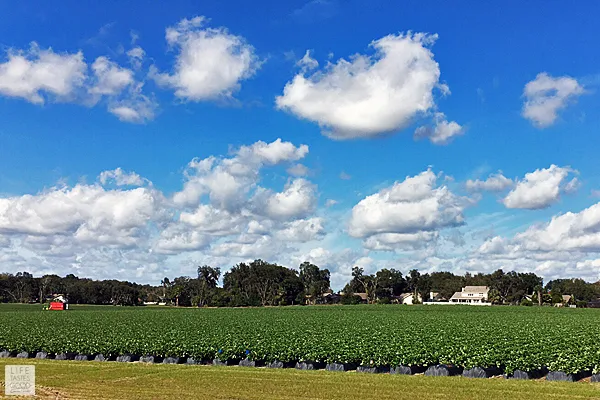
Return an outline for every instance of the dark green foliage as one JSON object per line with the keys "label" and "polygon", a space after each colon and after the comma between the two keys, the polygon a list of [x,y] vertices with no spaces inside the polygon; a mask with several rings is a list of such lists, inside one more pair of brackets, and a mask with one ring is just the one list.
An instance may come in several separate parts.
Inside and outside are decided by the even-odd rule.
{"label": "dark green foliage", "polygon": [[571,374],[599,367],[600,311],[593,309],[576,309],[545,307],[401,306],[394,305],[322,306],[309,307],[222,309],[75,306],[68,312],[20,311],[24,306],[0,305],[0,348],[16,352],[93,354],[102,353],[105,357],[126,354],[165,357],[192,357],[198,360],[218,358],[224,360],[304,361],[353,364],[370,366],[453,365],[466,368],[502,366],[509,373],[516,369],[525,371],[536,370],[542,367]]}

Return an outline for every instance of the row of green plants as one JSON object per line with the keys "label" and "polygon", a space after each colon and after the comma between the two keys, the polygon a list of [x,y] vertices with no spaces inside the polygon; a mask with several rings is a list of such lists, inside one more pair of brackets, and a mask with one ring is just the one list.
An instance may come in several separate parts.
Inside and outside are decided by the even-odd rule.
{"label": "row of green plants", "polygon": [[517,369],[527,371],[541,368],[572,373],[588,370],[598,371],[600,364],[600,314],[599,310],[442,306],[398,307],[391,306],[338,306],[340,307],[219,309],[127,309],[104,311],[98,308],[85,311],[50,312],[0,312],[0,349],[14,351],[116,355],[127,354],[186,357],[223,360],[247,358],[268,361],[306,361],[352,363],[367,365],[422,365],[449,364],[466,368],[497,366],[510,373]]}

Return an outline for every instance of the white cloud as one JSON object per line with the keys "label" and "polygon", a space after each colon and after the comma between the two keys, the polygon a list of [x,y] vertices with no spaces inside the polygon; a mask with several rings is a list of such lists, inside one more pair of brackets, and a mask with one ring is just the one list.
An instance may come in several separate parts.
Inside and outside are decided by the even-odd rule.
{"label": "white cloud", "polygon": [[283,192],[272,194],[266,201],[266,207],[265,211],[270,218],[275,219],[287,219],[304,217],[314,209],[316,203],[315,188],[313,184],[302,178],[297,178],[287,184]]}
{"label": "white cloud", "polygon": [[[72,187],[55,187],[37,194],[0,198],[0,258],[6,271],[26,270],[35,274],[52,273],[74,273],[81,276],[100,278],[141,279],[146,282],[177,274],[192,274],[196,258],[226,269],[237,263],[259,257],[284,264],[326,236],[325,219],[314,214],[316,203],[316,186],[302,178],[290,180],[279,192],[259,186],[261,168],[288,162],[295,162],[307,154],[309,147],[276,140],[270,143],[259,142],[233,150],[229,157],[213,157],[192,160],[186,173],[186,185],[195,180],[202,194],[192,202],[183,205],[168,199],[147,180],[135,173],[118,168],[100,173],[97,184],[79,184]],[[191,267],[177,267],[189,261]],[[226,187],[229,178],[235,183]],[[136,189],[127,186],[144,185]],[[256,203],[257,196],[265,200]]]}
{"label": "white cloud", "polygon": [[454,121],[447,122],[445,113],[436,112],[433,119],[434,123],[434,127],[426,126],[421,126],[416,129],[414,135],[415,139],[427,138],[432,144],[448,144],[454,137],[459,136],[465,133],[465,129]]}
{"label": "white cloud", "polygon": [[136,244],[149,222],[164,218],[163,197],[159,192],[145,188],[139,188],[123,191],[106,190],[100,186],[79,184],[71,188],[55,188],[39,194],[5,198],[0,198],[0,233],[42,236],[67,235],[82,243],[96,243],[127,246]]}
{"label": "white cloud", "polygon": [[523,180],[517,182],[515,187],[503,200],[504,205],[508,208],[539,209],[546,208],[555,203],[560,199],[560,193],[565,190],[561,185],[565,179],[573,170],[568,167],[563,168],[552,164],[549,168],[536,170],[526,174]]}
{"label": "white cloud", "polygon": [[159,73],[154,69],[151,74],[158,84],[173,88],[177,97],[191,101],[198,101],[231,97],[240,87],[240,82],[253,76],[260,66],[260,62],[253,47],[247,43],[243,37],[230,34],[226,28],[204,28],[208,21],[205,17],[199,16],[191,19],[183,19],[175,26],[166,29],[166,39],[170,47],[176,48],[177,56],[173,74]]}
{"label": "white cloud", "polygon": [[291,176],[302,177],[307,176],[309,172],[309,170],[305,165],[301,164],[295,164],[287,169],[288,174],[293,175]]}
{"label": "white cloud", "polygon": [[534,80],[529,82],[525,86],[524,91],[525,101],[522,112],[523,117],[529,120],[536,126],[540,128],[544,128],[554,124],[558,116],[558,112],[563,109],[580,95],[584,93],[584,88],[574,78],[566,76],[558,77],[553,77],[544,72],[538,74]]}
{"label": "white cloud", "polygon": [[216,236],[225,236],[240,233],[245,224],[245,218],[239,214],[234,214],[207,204],[202,204],[192,213],[182,212],[180,216],[180,221],[192,227],[198,232],[207,233]]}
{"label": "white cloud", "polygon": [[315,59],[311,57],[311,51],[307,50],[305,54],[296,64],[297,66],[301,67],[304,72],[309,71],[313,69],[318,68],[319,64]]}
{"label": "white cloud", "polygon": [[460,125],[454,121],[448,122],[445,115],[440,112],[436,112],[433,119],[434,123],[434,127],[426,126],[417,127],[414,134],[415,139],[428,138],[433,143],[439,145],[447,144],[455,137],[464,134],[465,129]]}
{"label": "white cloud", "polygon": [[575,177],[567,183],[564,188],[564,192],[568,194],[571,194],[575,192],[580,188],[581,184],[581,182]]}
{"label": "white cloud", "polygon": [[129,91],[126,97],[119,100],[114,100],[110,103],[108,108],[109,112],[118,117],[120,121],[132,123],[145,123],[154,119],[156,110],[158,106],[154,99],[143,94],[142,91],[143,83],[138,83],[129,87]]}
{"label": "white cloud", "polygon": [[[468,201],[455,195],[445,186],[437,186],[437,177],[430,169],[412,177],[407,177],[403,182],[397,182],[393,185],[363,199],[353,208],[348,231],[351,236],[366,239],[367,247],[389,247],[394,243],[400,245],[412,239],[418,240],[433,239],[433,236],[422,232],[433,232],[446,227],[458,226],[464,223],[463,209],[468,205]],[[421,232],[421,236],[410,236]]]}
{"label": "white cloud", "polygon": [[577,213],[569,212],[555,217],[547,224],[539,226],[532,226],[524,232],[515,236],[515,242],[524,249],[532,251],[592,251],[596,252],[600,251],[600,203],[597,203]]}
{"label": "white cloud", "polygon": [[578,277],[591,281],[600,279],[600,265],[598,261],[600,257],[600,202],[576,213],[569,212],[552,217],[549,222],[532,225],[525,230],[516,234],[511,238],[495,236],[486,240],[470,258],[470,262],[479,266],[486,264],[491,267],[525,271],[534,271],[547,279]]}
{"label": "white cloud", "polygon": [[327,207],[331,207],[339,203],[338,202],[338,201],[334,199],[327,199],[325,205]]}
{"label": "white cloud", "polygon": [[139,46],[137,46],[127,51],[127,56],[129,57],[129,61],[131,64],[135,69],[140,69],[142,65],[143,60],[146,54],[144,50]]}
{"label": "white cloud", "polygon": [[347,173],[343,171],[339,174],[340,179],[345,180],[349,180],[353,177]]}
{"label": "white cloud", "polygon": [[125,186],[129,185],[134,186],[142,186],[145,181],[141,176],[134,172],[125,172],[120,167],[113,170],[109,170],[101,172],[98,179],[104,185],[111,180],[113,180],[117,186]]}
{"label": "white cloud", "polygon": [[276,237],[282,240],[293,242],[308,242],[320,238],[325,232],[323,225],[323,218],[314,217],[312,218],[296,220],[289,223],[282,229],[276,232]]}
{"label": "white cloud", "polygon": [[123,122],[142,123],[153,119],[157,105],[154,99],[142,93],[143,82],[137,82],[133,71],[123,67],[103,56],[97,57],[90,67],[91,75],[88,74],[88,68],[81,51],[74,54],[57,54],[50,48],[42,50],[33,42],[29,51],[8,51],[8,61],[0,64],[0,94],[12,97],[21,97],[35,104],[43,104],[48,100],[77,103],[88,106],[93,106],[100,103],[106,104],[109,112],[117,116]]}
{"label": "white cloud", "polygon": [[42,51],[36,43],[32,42],[30,49],[26,51],[10,50],[7,55],[9,59],[0,65],[0,93],[6,96],[19,97],[36,104],[42,104],[49,98],[64,101],[76,95],[77,89],[83,86],[86,78],[87,65],[84,61],[82,52],[71,54],[66,53],[62,54],[56,53],[50,48]]}
{"label": "white cloud", "polygon": [[120,94],[123,89],[134,83],[134,79],[133,72],[126,68],[121,67],[117,64],[109,60],[107,57],[101,56],[95,60],[91,67],[95,77],[95,84],[88,90],[91,94],[112,96]]}
{"label": "white cloud", "polygon": [[284,142],[278,139],[270,143],[259,141],[250,146],[243,146],[237,150],[232,158],[218,159],[212,156],[202,160],[194,159],[188,165],[187,180],[182,191],[175,193],[173,200],[177,205],[186,207],[197,206],[203,195],[208,195],[212,204],[227,209],[239,208],[246,200],[246,196],[257,184],[259,171],[263,166],[274,165],[286,162],[296,161],[304,157],[308,152],[308,146],[304,145],[296,146],[289,142]]}
{"label": "white cloud", "polygon": [[410,250],[423,247],[438,238],[438,232],[434,231],[421,231],[423,232],[411,233],[386,233],[378,234],[368,237],[364,242],[364,248],[371,250],[385,251],[406,250]]}
{"label": "white cloud", "polygon": [[195,251],[204,249],[208,247],[211,241],[211,237],[196,231],[181,228],[180,226],[174,225],[162,231],[160,236],[154,247],[155,251],[161,254],[177,254],[183,252]]}
{"label": "white cloud", "polygon": [[465,184],[466,189],[470,191],[484,191],[499,192],[514,186],[514,182],[510,179],[504,176],[500,170],[498,173],[492,174],[485,180],[467,180]]}
{"label": "white cloud", "polygon": [[[416,118],[429,112],[435,107],[433,91],[438,86],[445,94],[448,87],[439,83],[440,69],[429,48],[438,36],[420,33],[408,34],[389,35],[371,43],[371,47],[375,49],[375,56],[356,54],[348,60],[340,59],[334,64],[328,63],[326,67],[307,76],[307,71],[302,71],[286,84],[282,95],[276,98],[277,107],[319,124],[326,135],[336,139],[349,139],[363,137],[371,137],[405,128]],[[445,131],[455,131],[454,127],[448,127]]]}

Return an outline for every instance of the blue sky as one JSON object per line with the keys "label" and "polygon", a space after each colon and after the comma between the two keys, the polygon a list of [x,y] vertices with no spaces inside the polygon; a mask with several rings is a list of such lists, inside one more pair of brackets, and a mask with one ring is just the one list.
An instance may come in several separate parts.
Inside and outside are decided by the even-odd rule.
{"label": "blue sky", "polygon": [[[69,273],[101,278],[118,276],[142,282],[155,282],[166,274],[193,274],[195,264],[208,263],[226,268],[238,262],[259,257],[293,267],[307,259],[331,270],[334,287],[348,279],[352,265],[362,265],[369,273],[383,268],[485,272],[499,268],[538,272],[547,279],[567,275],[599,280],[600,218],[596,209],[600,179],[597,172],[599,55],[592,42],[598,33],[594,18],[600,6],[592,2],[566,7],[558,2],[507,2],[494,6],[470,2],[313,1],[265,2],[250,8],[246,2],[171,2],[168,6],[143,2],[106,2],[93,6],[67,1],[58,6],[40,2],[1,3],[0,50],[0,270]],[[216,157],[208,170],[197,165],[211,156]]]}

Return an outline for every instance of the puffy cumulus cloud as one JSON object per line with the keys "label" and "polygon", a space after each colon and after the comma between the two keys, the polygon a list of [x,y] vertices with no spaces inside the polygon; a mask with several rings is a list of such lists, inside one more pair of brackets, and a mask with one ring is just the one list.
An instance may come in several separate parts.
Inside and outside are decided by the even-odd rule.
{"label": "puffy cumulus cloud", "polygon": [[[211,157],[190,163],[196,174],[211,175],[218,166],[222,167],[207,187],[206,200],[184,208],[167,198],[148,181],[137,174],[120,168],[102,172],[98,178],[98,184],[79,184],[72,187],[55,187],[39,194],[0,198],[0,256],[10,262],[9,269],[24,266],[20,258],[9,254],[15,245],[24,256],[29,271],[43,273],[76,273],[99,278],[116,276],[134,278],[146,274],[157,276],[167,272],[165,265],[179,262],[183,254],[197,255],[200,250],[224,267],[256,257],[275,259],[282,254],[293,254],[299,251],[298,246],[311,243],[325,236],[324,220],[306,212],[307,205],[302,196],[316,188],[304,179],[291,180],[280,193],[258,186],[260,168],[286,161],[295,162],[309,151],[306,146],[296,146],[278,140],[271,143],[258,142],[235,150],[230,158]],[[221,192],[221,176],[229,176],[262,193],[266,193],[271,202],[264,202],[261,207],[253,202],[253,192],[244,190],[242,200],[237,208],[229,209],[226,203],[210,201],[216,189],[217,198],[228,191]],[[101,185],[115,184],[115,189],[110,190]],[[137,188],[125,188],[134,185],[143,185]],[[54,271],[53,265],[61,267]]]}
{"label": "puffy cumulus cloud", "polygon": [[284,191],[270,195],[267,200],[265,209],[266,213],[270,218],[277,219],[286,219],[303,217],[310,213],[314,209],[316,201],[314,185],[304,179],[300,178],[293,180],[286,185]]}
{"label": "puffy cumulus cloud", "polygon": [[600,252],[600,202],[593,205],[577,213],[569,212],[553,217],[551,221],[544,225],[531,227],[524,232],[517,234],[514,241],[520,248],[529,251],[570,251],[593,252]]}
{"label": "puffy cumulus cloud", "polygon": [[579,96],[584,93],[584,88],[574,78],[567,76],[557,77],[553,77],[544,72],[538,74],[535,79],[526,84],[524,90],[525,101],[522,112],[523,117],[529,120],[539,128],[545,128],[554,124],[558,116],[558,112]]}
{"label": "puffy cumulus cloud", "polygon": [[126,86],[133,84],[134,80],[133,72],[126,68],[121,67],[117,64],[109,60],[107,57],[102,56],[97,58],[91,66],[95,77],[95,84],[89,89],[89,93],[101,95],[118,95]]}
{"label": "puffy cumulus cloud", "polygon": [[578,277],[591,281],[597,281],[600,277],[600,202],[578,212],[568,212],[554,216],[549,222],[533,224],[523,231],[517,233],[511,237],[495,236],[487,239],[474,251],[455,264],[463,266],[467,263],[471,265],[470,271],[476,271],[486,265],[488,269],[496,269],[500,268],[522,272],[535,272],[547,280],[557,278]]}
{"label": "puffy cumulus cloud", "polygon": [[466,189],[470,191],[482,191],[499,192],[507,189],[514,186],[514,182],[510,179],[504,176],[500,170],[498,173],[492,174],[485,180],[467,180],[465,184]]}
{"label": "puffy cumulus cloud", "polygon": [[101,172],[98,179],[103,186],[112,180],[118,186],[125,186],[129,185],[134,186],[142,186],[147,181],[135,172],[126,172],[120,167],[113,170],[109,170]]}
{"label": "puffy cumulus cloud", "polygon": [[538,169],[525,175],[524,179],[517,182],[515,188],[509,192],[503,200],[504,205],[508,208],[537,209],[541,209],[546,208],[558,201],[560,197],[560,193],[566,191],[563,182],[570,173],[577,172],[568,167],[559,167],[553,164],[549,168],[543,169]]}
{"label": "puffy cumulus cloud", "polygon": [[237,153],[239,157],[250,162],[255,161],[270,165],[275,165],[287,161],[295,161],[304,158],[308,153],[309,149],[307,145],[296,146],[290,142],[284,142],[279,138],[270,143],[259,141],[250,146],[242,146]]}
{"label": "puffy cumulus cloud", "polygon": [[[33,273],[73,273],[96,278],[116,278],[150,281],[172,274],[193,274],[192,265],[196,259],[227,269],[236,263],[260,257],[283,265],[297,267],[294,256],[299,256],[325,240],[328,234],[324,217],[316,215],[316,186],[305,179],[292,177],[280,190],[260,186],[260,169],[279,164],[296,162],[307,154],[309,148],[277,140],[270,143],[259,142],[232,150],[227,158],[214,156],[194,160],[189,164],[183,191],[169,198],[138,174],[118,168],[100,172],[97,183],[55,187],[37,194],[0,198],[0,257],[9,271],[23,270],[23,266]],[[200,194],[193,192],[194,202],[175,200],[194,179]],[[233,208],[230,199],[240,200]]]}
{"label": "puffy cumulus cloud", "polygon": [[434,126],[421,126],[416,129],[414,135],[415,139],[427,138],[434,144],[440,145],[447,144],[455,137],[464,134],[465,128],[453,121],[448,122],[444,113],[436,112],[433,118]]}
{"label": "puffy cumulus cloud", "polygon": [[192,227],[195,231],[216,236],[225,236],[240,233],[246,224],[246,219],[244,215],[231,213],[226,210],[219,209],[207,204],[201,204],[193,213],[183,212],[180,215],[180,221]]}
{"label": "puffy cumulus cloud", "polygon": [[284,225],[280,230],[276,231],[275,236],[280,239],[290,242],[307,242],[321,238],[325,234],[325,230],[323,226],[323,219],[318,217],[314,217],[312,218],[295,220]]}
{"label": "puffy cumulus cloud", "polygon": [[[429,47],[433,44],[438,36],[421,33],[410,33],[405,34],[389,35],[374,41],[370,45],[375,51],[374,56],[357,54],[353,56],[349,60],[341,59],[309,74],[308,66],[314,69],[317,65],[307,52],[304,58],[303,70],[284,86],[283,95],[276,97],[276,104],[279,109],[288,111],[301,118],[316,122],[321,126],[325,135],[337,139],[349,139],[375,136],[399,130],[409,125],[414,119],[431,111],[435,106],[433,91],[437,86],[444,93],[448,92],[447,86],[439,84],[440,70]],[[455,125],[446,122],[445,126],[440,125],[435,140],[444,141],[456,135],[458,131]]]}
{"label": "puffy cumulus cloud", "polygon": [[235,240],[216,244],[210,248],[209,253],[213,256],[231,258],[231,256],[237,257],[249,261],[257,258],[268,259],[272,259],[276,258],[278,254],[292,251],[285,242],[277,240],[271,236],[267,235],[259,236],[241,236]]}
{"label": "puffy cumulus cloud", "polygon": [[87,65],[84,61],[83,53],[55,53],[50,47],[46,50],[40,49],[37,43],[33,42],[28,51],[10,50],[7,55],[8,60],[0,64],[0,93],[6,96],[19,97],[36,104],[44,104],[47,94],[60,101],[68,100],[76,95],[76,91],[85,84]]}
{"label": "puffy cumulus cloud", "polygon": [[209,28],[203,26],[208,23],[208,19],[202,16],[198,16],[191,19],[183,19],[176,25],[166,29],[166,37],[167,43],[178,51],[173,74],[159,73],[155,68],[150,72],[158,84],[173,88],[177,97],[191,101],[199,101],[232,96],[240,87],[240,82],[252,76],[260,66],[260,61],[256,55],[253,47],[242,37],[231,34],[225,27]]}
{"label": "puffy cumulus cloud", "polygon": [[[402,247],[407,243],[416,242],[433,237],[422,232],[433,232],[448,227],[458,226],[464,223],[463,211],[469,203],[468,199],[460,197],[454,194],[445,186],[438,186],[436,176],[430,169],[415,176],[406,179],[365,198],[353,207],[348,231],[351,236],[366,239],[367,246],[374,247],[389,247],[395,243]],[[423,235],[410,236],[419,233]],[[380,234],[392,234],[386,236]]]}
{"label": "puffy cumulus cloud", "polygon": [[162,254],[177,254],[183,252],[195,251],[207,248],[211,242],[211,236],[195,231],[187,229],[181,225],[173,225],[162,231],[154,247],[155,251]]}
{"label": "puffy cumulus cloud", "polygon": [[[161,211],[164,199],[161,193],[147,188],[138,188],[126,191],[106,190],[100,186],[79,184],[71,188],[54,188],[39,194],[5,198],[0,199],[0,232],[7,234],[18,234],[43,236],[52,235],[68,235],[83,241],[99,241],[114,240],[117,245],[121,239],[125,245],[130,245],[132,240],[139,236],[141,230],[145,229],[148,222],[164,216]],[[109,235],[106,240],[103,235]]]}
{"label": "puffy cumulus cloud", "polygon": [[143,82],[137,82],[134,71],[123,67],[103,56],[97,57],[93,63],[88,66],[81,51],[74,53],[56,53],[50,48],[42,51],[36,43],[32,43],[31,48],[27,51],[9,50],[7,62],[0,63],[0,94],[12,97],[19,97],[35,104],[43,104],[48,100],[77,103],[92,107],[98,103],[106,104],[109,112],[125,122],[142,123],[153,119],[157,105],[155,99],[142,93]]}
{"label": "puffy cumulus cloud", "polygon": [[196,206],[203,195],[208,195],[212,203],[220,207],[232,210],[240,207],[246,200],[246,196],[257,184],[260,169],[266,166],[296,161],[304,157],[308,152],[308,146],[304,145],[296,146],[289,142],[284,142],[278,139],[270,143],[259,141],[250,146],[242,146],[229,158],[222,158],[210,157],[203,159],[194,159],[189,163],[183,190],[174,194],[173,201],[178,205],[184,207]]}

